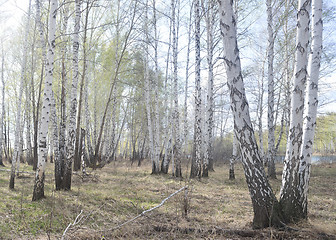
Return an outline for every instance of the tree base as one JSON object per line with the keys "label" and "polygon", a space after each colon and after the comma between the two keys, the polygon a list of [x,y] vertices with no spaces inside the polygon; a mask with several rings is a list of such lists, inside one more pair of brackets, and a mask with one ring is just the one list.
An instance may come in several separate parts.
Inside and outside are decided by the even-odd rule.
{"label": "tree base", "polygon": [[234,169],[230,169],[229,172],[229,180],[234,180],[235,178],[235,176]]}

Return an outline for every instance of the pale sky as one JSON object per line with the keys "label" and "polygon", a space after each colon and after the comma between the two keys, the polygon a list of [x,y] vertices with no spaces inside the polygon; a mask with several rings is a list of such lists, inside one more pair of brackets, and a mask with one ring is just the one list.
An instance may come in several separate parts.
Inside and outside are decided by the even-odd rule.
{"label": "pale sky", "polygon": [[[29,0],[0,0],[0,22],[1,26],[0,37],[6,40],[6,35],[10,34],[11,30],[15,29],[22,23],[21,18],[26,13],[28,6]],[[330,111],[336,111],[336,73],[332,73],[329,77],[322,80],[320,86],[320,103],[322,104],[324,98],[329,99],[324,102],[332,102],[325,105],[322,105],[318,108],[320,113],[324,113]],[[327,0],[329,1],[324,1],[328,6],[336,8],[336,0]],[[336,41],[336,28],[330,37]],[[330,29],[334,29],[334,26],[324,26]],[[36,1],[32,0],[32,7]]]}

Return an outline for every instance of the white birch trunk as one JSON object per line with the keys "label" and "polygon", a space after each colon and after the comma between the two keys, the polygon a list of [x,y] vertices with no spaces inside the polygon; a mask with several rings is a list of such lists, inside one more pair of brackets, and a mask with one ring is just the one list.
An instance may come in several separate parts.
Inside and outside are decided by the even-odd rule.
{"label": "white birch trunk", "polygon": [[184,105],[184,117],[183,121],[184,125],[184,131],[183,140],[185,147],[185,152],[186,150],[187,146],[188,128],[189,130],[187,115],[188,117],[188,102],[187,104],[188,96],[188,85],[189,75],[189,71],[190,65],[189,67],[190,57],[190,49],[191,41],[192,21],[192,5],[190,8],[189,20],[188,33],[187,57],[186,55],[186,66],[185,85]]}
{"label": "white birch trunk", "polygon": [[220,20],[221,32],[224,44],[224,58],[225,62],[228,86],[230,92],[231,102],[231,106],[234,117],[235,133],[239,142],[240,148],[242,155],[242,160],[244,171],[252,202],[254,213],[253,228],[263,228],[272,225],[281,225],[281,216],[278,203],[266,176],[256,140],[249,113],[249,109],[246,97],[242,75],[237,40],[236,23],[233,11],[233,1],[229,0],[219,0],[220,8],[219,14]]}
{"label": "white birch trunk", "polygon": [[[171,138],[170,123],[171,123],[170,119],[171,115],[170,111],[171,107],[172,106],[168,107],[168,97],[170,93],[168,86],[168,74],[170,58],[171,38],[172,19],[171,17],[170,22],[169,41],[167,55],[166,64],[165,83],[164,87],[165,91],[164,105],[165,113],[165,122],[164,135],[165,137],[163,149],[163,157],[162,161],[161,172],[167,174],[168,172],[169,165],[170,161],[170,148]],[[172,171],[174,175],[174,167]]]}
{"label": "white birch trunk", "polygon": [[20,158],[19,155],[20,136],[21,128],[21,108],[22,98],[25,80],[25,76],[27,59],[28,48],[29,44],[28,40],[28,36],[30,25],[31,4],[31,0],[29,0],[28,15],[28,19],[25,27],[24,42],[23,52],[20,77],[19,93],[17,103],[17,111],[15,125],[14,151],[13,155],[11,171],[11,174],[9,186],[10,189],[14,189],[15,181],[15,168],[20,166],[19,165]]}
{"label": "white birch trunk", "polygon": [[[61,80],[61,96],[60,109],[61,107],[59,130],[59,147],[58,145],[59,153],[59,157],[55,159],[55,189],[58,190],[62,189],[64,170],[65,166],[66,152],[66,122],[67,118],[66,103],[66,96],[67,74],[66,65],[67,49],[68,37],[61,38],[64,43],[62,47],[61,46],[62,61],[61,65],[62,69]],[[66,35],[67,31],[68,22],[69,16],[69,4],[64,1],[63,12],[63,19],[62,34]]]}
{"label": "white birch trunk", "polygon": [[200,83],[201,73],[200,66],[201,68],[200,47],[200,7],[199,0],[194,0],[195,27],[195,92],[196,90],[195,97],[195,120],[194,127],[195,125],[194,132],[194,151],[192,160],[191,171],[190,177],[201,177],[201,164],[202,158],[201,154],[202,150],[202,137],[201,114],[201,107],[202,103],[201,96],[201,88]]}
{"label": "white birch trunk", "polygon": [[145,24],[144,28],[145,32],[145,55],[146,55],[144,64],[145,72],[144,70],[145,90],[145,101],[147,117],[147,124],[149,136],[149,141],[150,159],[152,163],[152,173],[156,173],[156,170],[154,158],[155,153],[154,150],[154,144],[153,127],[151,111],[151,96],[150,92],[151,86],[150,81],[149,68],[148,63],[149,65],[149,51],[148,47],[150,43],[149,40],[149,36],[148,21],[149,23],[148,14],[148,0],[146,1],[145,12]]}
{"label": "white birch trunk", "polygon": [[[39,148],[37,169],[36,172],[34,189],[32,201],[36,201],[44,197],[44,186],[45,170],[48,150],[46,141],[48,133],[49,119],[52,94],[53,71],[55,44],[56,21],[57,7],[57,0],[51,0],[50,6],[49,21],[48,49],[45,68],[46,72],[45,84],[44,91],[44,96],[42,108],[40,128],[39,133],[38,144]],[[36,1],[37,9],[37,15],[38,21],[41,25],[40,12],[40,4],[39,0]]]}
{"label": "white birch trunk", "polygon": [[285,161],[282,178],[282,184],[280,194],[280,201],[286,222],[303,218],[305,218],[302,207],[299,203],[300,194],[298,190],[298,177],[297,177],[300,159],[300,151],[302,143],[302,138],[303,130],[302,125],[303,119],[304,99],[305,85],[308,77],[307,72],[309,37],[310,10],[311,4],[311,0],[299,0],[298,4],[296,45],[294,75],[293,78],[294,84],[292,90],[289,135],[288,135]]}
{"label": "white birch trunk", "polygon": [[308,80],[306,88],[306,93],[303,128],[303,142],[301,148],[301,156],[298,173],[299,177],[300,202],[305,217],[307,217],[307,204],[308,190],[311,168],[311,160],[313,152],[313,146],[316,123],[316,119],[318,102],[318,84],[320,68],[320,62],[322,51],[322,34],[323,30],[322,15],[322,0],[312,0],[312,42],[308,65]]}
{"label": "white birch trunk", "polygon": [[179,114],[178,91],[178,68],[177,64],[178,58],[178,35],[176,19],[178,18],[176,15],[176,10],[178,7],[176,0],[171,0],[171,8],[172,14],[171,12],[172,26],[172,39],[173,61],[173,103],[174,101],[173,108],[173,115],[172,113],[173,121],[172,135],[173,137],[173,150],[172,148],[174,159],[174,167],[176,167],[172,169],[174,177],[182,177],[181,167],[180,150],[180,135],[179,118]]}
{"label": "white birch trunk", "polygon": [[58,127],[58,118],[56,112],[56,102],[53,94],[52,92],[51,103],[51,118],[52,130],[52,134],[50,134],[51,138],[51,148],[54,154],[55,174],[55,180],[58,176],[57,175],[57,171],[55,171],[59,168],[61,168],[62,167],[58,165],[60,164],[59,157],[60,152],[59,149],[59,137],[58,132],[59,134]]}
{"label": "white birch trunk", "polygon": [[0,123],[0,165],[3,166],[4,166],[3,160],[2,155],[3,157],[3,136],[4,124],[5,106],[5,88],[4,71],[4,56],[3,45],[2,48],[2,59],[1,72],[2,90],[2,107]]}
{"label": "white birch trunk", "polygon": [[154,155],[155,169],[155,173],[159,173],[160,171],[160,127],[159,100],[159,73],[158,52],[158,46],[159,38],[158,34],[157,25],[156,0],[153,0],[153,13],[154,35],[154,52],[155,74],[155,82],[154,86],[155,92],[154,96],[155,116],[155,121],[154,142]]}
{"label": "white birch trunk", "polygon": [[[207,53],[208,73],[207,94],[206,117],[206,121],[205,123],[206,127],[205,132],[206,130],[206,148],[205,155],[203,161],[203,168],[202,177],[208,177],[208,171],[213,170],[213,111],[213,100],[214,76],[213,71],[214,65],[213,61],[214,49],[213,29],[215,24],[215,16],[214,1],[209,1],[208,3],[206,15],[207,40]],[[210,162],[212,169],[210,169]]]}
{"label": "white birch trunk", "polygon": [[272,7],[273,1],[271,0],[266,0],[267,12],[267,19],[268,27],[267,25],[268,37],[268,51],[267,55],[268,61],[267,75],[268,79],[268,116],[267,120],[268,120],[267,124],[268,128],[268,150],[267,155],[268,161],[267,159],[268,167],[268,176],[273,179],[277,178],[276,177],[274,158],[275,152],[275,138],[274,134],[275,130],[274,117],[274,74],[273,70],[274,52],[274,44],[273,21],[273,11]]}
{"label": "white birch trunk", "polygon": [[[258,92],[259,90],[258,99],[258,106],[257,110],[258,122],[258,132],[260,152],[260,156],[265,166],[264,152],[263,139],[263,126],[262,122],[263,118],[263,107],[264,89],[264,75],[263,73],[259,80],[258,81]],[[263,65],[264,67],[264,64]]]}
{"label": "white birch trunk", "polygon": [[76,125],[77,103],[77,91],[79,75],[78,63],[79,41],[80,20],[81,16],[81,0],[76,0],[75,3],[76,7],[75,8],[75,21],[73,39],[73,76],[71,89],[70,100],[70,111],[68,127],[68,131],[66,153],[66,158],[64,174],[63,182],[63,186],[64,190],[71,190],[72,165],[74,157],[74,151],[76,135]]}
{"label": "white birch trunk", "polygon": [[238,146],[239,148],[238,144],[239,144],[237,140],[237,137],[234,131],[233,136],[233,143],[232,148],[233,146],[232,157],[230,159],[230,164],[229,175],[229,179],[231,180],[235,179],[234,166],[235,162],[237,161],[238,153]]}
{"label": "white birch trunk", "polygon": [[[94,154],[91,141],[91,121],[89,105],[89,94],[88,90],[89,80],[89,76],[88,76],[85,81],[84,92],[85,111],[86,132],[85,130],[85,132],[87,145],[88,151],[88,158],[90,162],[94,155]],[[90,71],[94,71],[93,69]]]}

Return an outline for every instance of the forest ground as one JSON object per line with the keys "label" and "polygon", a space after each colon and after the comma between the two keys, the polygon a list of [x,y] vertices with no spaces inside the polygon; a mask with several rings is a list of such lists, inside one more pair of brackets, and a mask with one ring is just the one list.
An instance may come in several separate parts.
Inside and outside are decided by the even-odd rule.
{"label": "forest ground", "polygon": [[[11,192],[8,188],[9,175],[9,164],[4,168],[0,168],[0,239],[60,239],[68,225],[73,222],[78,215],[79,223],[68,228],[66,232],[66,239],[336,239],[336,164],[322,164],[313,166],[310,184],[309,205],[309,220],[295,225],[290,225],[291,231],[278,230],[271,228],[260,230],[252,230],[251,223],[253,215],[251,203],[242,168],[240,164],[236,164],[236,180],[228,180],[228,165],[217,166],[208,179],[194,180],[184,179],[178,180],[168,175],[151,175],[151,165],[145,162],[140,168],[127,162],[115,162],[103,168],[93,171],[89,170],[90,176],[84,177],[80,174],[73,174],[72,191],[54,191],[53,164],[48,163],[45,190],[46,199],[36,202],[31,202],[34,177],[31,166],[21,164],[21,169],[28,173],[21,173],[16,180],[15,190]],[[188,185],[188,201],[185,200],[185,192],[183,191],[166,201],[164,205],[129,223],[117,228],[120,224],[135,217],[145,210],[155,207],[164,199],[185,185]],[[270,182],[278,195],[281,182],[278,178]],[[277,178],[281,177],[282,165],[277,165]],[[182,174],[187,177],[190,170],[186,167]],[[188,213],[185,217],[186,208]]]}

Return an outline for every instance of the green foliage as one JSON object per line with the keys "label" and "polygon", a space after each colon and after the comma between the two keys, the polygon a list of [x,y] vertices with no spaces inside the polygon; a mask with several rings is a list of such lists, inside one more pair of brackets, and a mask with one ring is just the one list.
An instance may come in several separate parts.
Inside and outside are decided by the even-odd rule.
{"label": "green foliage", "polygon": [[336,135],[336,113],[328,113],[325,115],[321,116],[317,118],[317,121],[315,133],[314,146],[315,153],[320,154],[333,154],[335,153]]}

